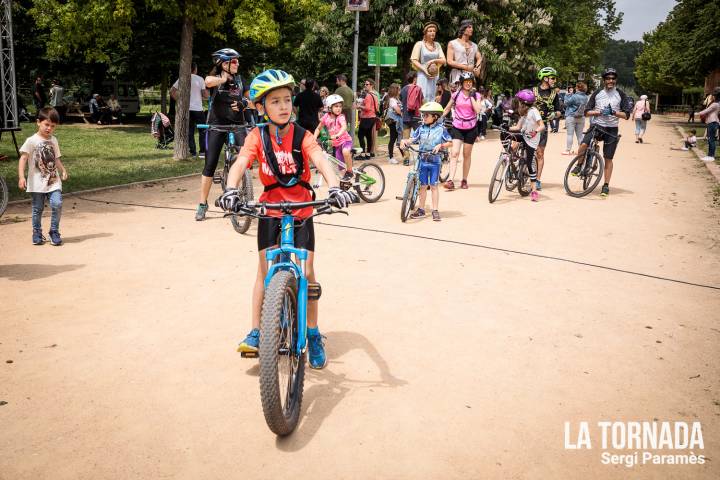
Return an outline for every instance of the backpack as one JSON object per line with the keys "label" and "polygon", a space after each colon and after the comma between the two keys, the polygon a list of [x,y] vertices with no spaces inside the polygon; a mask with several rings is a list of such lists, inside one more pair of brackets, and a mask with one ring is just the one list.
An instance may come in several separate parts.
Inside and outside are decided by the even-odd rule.
{"label": "backpack", "polygon": [[421,88],[415,84],[410,84],[408,91],[407,100],[407,104],[408,112],[413,115],[418,115],[423,102],[423,94]]}
{"label": "backpack", "polygon": [[305,188],[311,192],[313,201],[316,199],[316,194],[311,185],[301,179],[304,169],[304,159],[302,153],[302,143],[307,130],[294,122],[294,130],[292,142],[292,156],[297,168],[295,174],[281,174],[276,156],[272,147],[271,135],[268,126],[258,127],[264,153],[268,166],[272,172],[277,181],[273,184],[264,186],[264,191],[267,192],[276,188],[288,188],[299,185]]}

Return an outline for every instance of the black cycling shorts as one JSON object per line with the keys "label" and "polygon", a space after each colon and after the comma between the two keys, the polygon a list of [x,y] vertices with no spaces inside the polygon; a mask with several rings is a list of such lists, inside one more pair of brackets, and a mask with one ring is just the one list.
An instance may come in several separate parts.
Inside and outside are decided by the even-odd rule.
{"label": "black cycling shorts", "polygon": [[[281,218],[259,219],[257,241],[259,251],[279,245],[280,236]],[[298,220],[295,221],[294,236],[295,247],[314,252],[315,246],[315,239],[313,219],[311,218],[305,222],[304,226],[300,227],[302,221]]]}
{"label": "black cycling shorts", "polygon": [[[227,132],[209,129],[204,131],[206,132],[206,149],[205,164],[202,175],[206,177],[213,177],[218,164],[220,155],[228,136]],[[246,131],[245,126],[239,126],[234,135],[235,145],[242,147],[246,137]]]}
{"label": "black cycling shorts", "polygon": [[478,135],[478,130],[477,126],[473,127],[469,129],[460,129],[454,126],[453,126],[450,132],[451,138],[454,140],[462,140],[464,144],[468,144],[473,145]]}
{"label": "black cycling shorts", "polygon": [[547,145],[548,137],[548,125],[549,124],[545,123],[545,129],[541,132],[540,133],[540,138],[539,142],[538,147],[544,147]]}
{"label": "black cycling shorts", "polygon": [[613,159],[619,141],[618,134],[618,127],[602,127],[604,130],[594,129],[590,129],[584,136],[581,143],[587,145],[589,145],[592,139],[593,134],[597,137],[598,141],[603,141],[603,155],[604,159],[609,160]]}

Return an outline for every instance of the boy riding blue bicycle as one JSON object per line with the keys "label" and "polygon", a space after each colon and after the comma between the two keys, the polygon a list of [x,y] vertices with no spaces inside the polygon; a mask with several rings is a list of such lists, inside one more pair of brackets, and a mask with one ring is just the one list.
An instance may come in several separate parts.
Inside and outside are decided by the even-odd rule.
{"label": "boy riding blue bicycle", "polygon": [[[340,190],[336,177],[321,148],[314,139],[313,135],[291,121],[294,78],[284,71],[271,69],[259,74],[250,85],[250,97],[263,114],[265,123],[250,132],[229,174],[227,182],[228,188],[218,201],[224,210],[233,211],[241,201],[241,194],[237,188],[246,169],[257,159],[260,165],[259,177],[265,189],[258,202],[280,203],[285,202],[307,202],[314,198],[314,193],[309,183],[311,176],[309,159],[322,174],[329,187],[329,196],[341,207],[358,200],[353,192]],[[261,312],[265,290],[264,281],[268,270],[266,250],[278,246],[282,211],[269,211],[267,215],[274,218],[261,218],[258,224],[258,269],[252,297],[252,329],[237,350],[246,354],[258,354]],[[313,208],[309,207],[292,211],[293,218],[302,222],[294,231],[296,248],[307,250],[306,275],[309,282],[316,283],[313,264],[315,247],[314,229],[312,220]],[[308,304],[307,312],[309,359],[312,368],[323,368],[327,362],[322,338],[318,328],[318,305],[316,300],[310,300]]]}
{"label": "boy riding blue bicycle", "polygon": [[439,203],[439,191],[438,186],[442,159],[439,153],[442,148],[448,149],[452,144],[452,138],[444,126],[442,121],[438,121],[442,115],[444,108],[437,102],[428,102],[420,108],[423,124],[414,131],[409,139],[403,139],[400,144],[401,148],[406,148],[410,144],[419,144],[420,157],[418,173],[420,183],[418,208],[409,217],[415,219],[424,217],[426,213],[424,209],[427,193],[427,186],[430,186],[432,201],[432,216],[434,221],[441,221],[438,209]]}

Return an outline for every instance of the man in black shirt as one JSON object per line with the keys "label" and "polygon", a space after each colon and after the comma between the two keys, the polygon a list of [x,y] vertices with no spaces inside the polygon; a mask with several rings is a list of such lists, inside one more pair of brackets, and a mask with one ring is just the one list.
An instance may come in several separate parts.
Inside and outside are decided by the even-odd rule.
{"label": "man in black shirt", "polygon": [[314,132],[319,123],[319,113],[323,108],[323,103],[321,98],[316,91],[317,87],[317,83],[312,79],[305,79],[305,89],[296,96],[293,103],[297,110],[297,123],[310,132]]}

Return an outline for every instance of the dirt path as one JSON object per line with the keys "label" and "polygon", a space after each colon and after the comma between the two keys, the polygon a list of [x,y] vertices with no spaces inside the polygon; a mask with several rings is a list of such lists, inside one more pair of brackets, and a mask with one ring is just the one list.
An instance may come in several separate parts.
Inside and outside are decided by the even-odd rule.
{"label": "dirt path", "polygon": [[[309,478],[714,478],[720,476],[720,391],[718,366],[720,291],[545,258],[342,227],[358,227],[451,240],[566,259],[720,287],[720,217],[711,204],[712,181],[702,165],[688,152],[670,152],[680,137],[658,117],[651,122],[644,145],[633,144],[631,123],[624,123],[610,199],[572,199],[562,192],[564,132],[551,136],[544,176],[544,192],[538,205],[505,191],[494,206],[487,203],[487,184],[500,146],[495,139],[476,145],[469,190],[441,194],[442,222],[400,223],[398,195],[407,169],[386,165],[388,188],[380,203],[354,206],[350,215],[319,219],[317,269],[323,288],[321,327],[328,338],[329,366],[307,374],[301,424],[290,438],[278,440],[267,430],[260,405],[256,361],[241,359],[233,347],[249,328],[250,292],[256,266],[254,227],[248,236],[238,236],[223,218],[194,223],[192,211],[118,206],[66,197],[62,223],[63,248],[30,245],[29,206],[13,206],[0,224],[0,402],[0,479],[277,478],[300,472]],[[632,467],[602,465],[599,444],[582,451],[564,449],[563,422],[602,421],[701,421],[706,465],[643,465]],[[91,199],[194,208],[197,179],[185,180],[92,195]]]}

